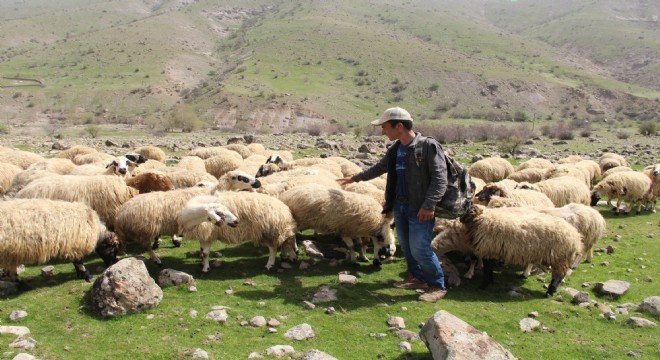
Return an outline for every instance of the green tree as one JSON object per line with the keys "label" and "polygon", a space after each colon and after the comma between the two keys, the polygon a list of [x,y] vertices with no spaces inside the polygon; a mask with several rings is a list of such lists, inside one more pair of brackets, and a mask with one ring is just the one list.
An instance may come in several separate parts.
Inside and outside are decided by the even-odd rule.
{"label": "green tree", "polygon": [[189,104],[178,104],[170,114],[165,122],[165,131],[172,131],[175,129],[180,129],[184,132],[190,132],[201,129],[204,123],[196,114]]}

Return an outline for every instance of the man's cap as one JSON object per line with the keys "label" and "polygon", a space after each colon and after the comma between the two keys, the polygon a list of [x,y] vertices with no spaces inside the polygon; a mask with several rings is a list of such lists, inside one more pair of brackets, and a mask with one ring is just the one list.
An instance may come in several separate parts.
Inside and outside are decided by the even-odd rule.
{"label": "man's cap", "polygon": [[371,125],[379,126],[387,122],[392,120],[396,120],[413,121],[413,119],[408,111],[400,107],[394,107],[386,110],[379,119],[377,119],[371,122]]}

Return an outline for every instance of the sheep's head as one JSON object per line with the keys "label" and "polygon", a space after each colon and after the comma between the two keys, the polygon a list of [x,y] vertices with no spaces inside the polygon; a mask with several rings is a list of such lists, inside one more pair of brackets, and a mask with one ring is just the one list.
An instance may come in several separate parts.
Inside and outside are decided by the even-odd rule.
{"label": "sheep's head", "polygon": [[114,264],[118,261],[117,255],[121,250],[122,247],[115,233],[108,231],[103,231],[98,238],[97,243],[95,250],[98,255],[104,262],[106,267],[108,267]]}
{"label": "sheep's head", "polygon": [[460,222],[464,224],[469,224],[473,223],[476,218],[480,216],[483,212],[484,207],[479,205],[475,205],[470,208],[468,212],[460,218]]}
{"label": "sheep's head", "polygon": [[273,163],[267,163],[260,166],[257,172],[256,177],[264,177],[272,174],[276,172],[280,171],[280,169],[278,165]]}
{"label": "sheep's head", "polygon": [[229,172],[219,179],[219,183],[217,189],[227,191],[227,190],[234,191],[248,190],[252,191],[254,189],[261,187],[261,182],[254,177],[242,171],[238,170],[234,170]]}
{"label": "sheep's head", "polygon": [[601,197],[600,193],[597,191],[595,190],[591,192],[591,200],[590,205],[592,206],[596,206]]}
{"label": "sheep's head", "polygon": [[652,174],[655,176],[659,176],[660,174],[660,164],[656,164],[653,168],[652,170]]}
{"label": "sheep's head", "polygon": [[110,163],[106,165],[106,168],[112,168],[116,175],[124,176],[128,173],[133,171],[138,165],[137,163],[131,160],[126,157],[121,157],[114,160]]}
{"label": "sheep's head", "polygon": [[476,194],[475,193],[475,197],[480,204],[488,204],[492,196],[505,196],[506,190],[505,185],[501,185],[490,183],[485,185],[483,189]]}
{"label": "sheep's head", "polygon": [[378,234],[375,235],[376,240],[374,244],[374,254],[375,256],[373,261],[374,265],[380,265],[384,262],[391,260],[395,253],[396,249],[394,234],[392,227],[392,223],[391,218],[386,216],[385,221]]}
{"label": "sheep's head", "polygon": [[147,160],[147,158],[141,154],[131,153],[130,154],[126,154],[125,157],[126,158],[136,163],[137,164],[145,163]]}
{"label": "sheep's head", "polygon": [[440,224],[438,233],[434,238],[432,242],[432,247],[437,255],[443,255],[451,251],[469,252],[469,245],[465,240],[467,236],[464,225],[457,220],[445,220]]}
{"label": "sheep's head", "polygon": [[236,227],[239,223],[238,218],[230,211],[225,207],[219,204],[208,204],[206,208],[208,215],[208,220],[213,224],[219,227],[223,225],[227,225],[231,227]]}

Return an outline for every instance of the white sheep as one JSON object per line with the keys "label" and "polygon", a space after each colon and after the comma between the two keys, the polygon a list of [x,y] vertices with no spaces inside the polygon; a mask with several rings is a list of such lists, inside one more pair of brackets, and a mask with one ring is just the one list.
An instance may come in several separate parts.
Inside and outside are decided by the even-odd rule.
{"label": "white sheep", "polygon": [[50,177],[59,176],[61,175],[44,170],[24,170],[17,173],[12,180],[9,188],[5,191],[5,195],[9,197],[13,197],[22,189],[31,182],[37,179],[45,177]]}
{"label": "white sheep", "polygon": [[555,165],[550,161],[546,159],[540,158],[532,158],[528,160],[521,163],[516,167],[516,171],[519,171],[531,168],[544,169],[550,169],[554,167]]}
{"label": "white sheep", "polygon": [[532,167],[528,167],[521,170],[517,170],[517,171],[511,174],[506,178],[517,182],[524,182],[535,183],[546,179],[547,174],[550,169],[536,168]]}
{"label": "white sheep", "polygon": [[608,198],[608,205],[612,199],[617,198],[616,206],[613,209],[615,215],[619,215],[621,202],[628,201],[629,203],[628,212],[630,212],[636,203],[638,204],[637,214],[641,213],[641,208],[645,199],[651,191],[651,186],[652,182],[648,175],[641,172],[634,171],[630,172],[620,172],[612,174],[607,177],[594,186],[591,196],[591,205],[595,206],[603,195]]}
{"label": "white sheep", "polygon": [[223,175],[229,171],[235,170],[239,168],[243,163],[243,159],[238,154],[234,152],[238,157],[233,156],[229,156],[225,154],[217,155],[205,159],[205,167],[207,172],[217,178],[221,177]]}
{"label": "white sheep", "polygon": [[485,185],[481,191],[475,194],[473,201],[474,204],[486,205],[490,207],[503,207],[528,206],[541,206],[554,207],[553,202],[544,194],[537,191],[522,189],[510,189],[505,185],[501,183],[490,183]]}
{"label": "white sheep", "polygon": [[166,155],[163,150],[158,147],[151,145],[146,145],[148,146],[143,146],[136,149],[135,150],[136,153],[141,155],[148,159],[154,160],[163,163],[165,162]]}
{"label": "white sheep", "polygon": [[245,159],[252,155],[252,151],[246,146],[242,144],[235,143],[233,144],[229,144],[224,147],[228,149],[229,150],[234,151],[238,153],[244,159]]}
{"label": "white sheep", "polygon": [[215,147],[208,147],[196,148],[192,150],[187,154],[190,156],[196,156],[201,158],[205,160],[212,157],[221,155],[229,157],[233,157],[238,160],[242,160],[244,158],[240,154],[234,151],[228,149],[224,147],[217,146]]}
{"label": "white sheep", "polygon": [[[267,195],[251,192],[219,192],[212,196],[197,197],[190,200],[186,206],[176,218],[182,233],[186,238],[200,240],[202,259],[202,273],[206,274],[209,270],[209,254],[212,243],[216,240],[229,244],[238,244],[250,241],[257,245],[266,246],[269,250],[269,256],[265,269],[271,269],[275,263],[277,249],[282,247],[282,259],[297,260],[295,237],[296,223],[288,207],[278,200]],[[229,226],[214,226],[198,214],[210,204],[220,204],[210,209],[215,212],[223,209],[221,217],[226,216],[225,209],[238,218],[238,224],[225,220]],[[197,216],[190,215],[197,212]],[[217,222],[211,215],[211,219]]]}
{"label": "white sheep", "polygon": [[464,278],[471,279],[474,275],[476,267],[483,267],[482,259],[474,256],[471,244],[464,239],[467,237],[467,228],[457,219],[447,220],[449,219],[438,219],[436,226],[439,230],[432,241],[432,248],[438,257],[443,256],[449,252],[454,251],[460,252],[471,258],[470,266],[468,270],[463,276]]}
{"label": "white sheep", "polygon": [[557,162],[557,164],[574,164],[583,160],[585,160],[579,155],[570,155],[570,156],[560,159]]}
{"label": "white sheep", "polygon": [[546,179],[549,179],[567,176],[575,178],[579,180],[585,184],[589,189],[591,186],[591,182],[592,178],[591,175],[590,170],[584,167],[579,167],[574,164],[569,163],[565,164],[560,164],[546,173]]}
{"label": "white sheep", "polygon": [[31,152],[19,150],[12,150],[10,151],[0,152],[0,162],[8,163],[13,164],[22,168],[22,169],[26,169],[32,164],[45,160],[42,156]]}
{"label": "white sheep", "polygon": [[504,179],[516,170],[514,168],[506,159],[494,157],[490,157],[477,161],[468,168],[468,173],[473,177],[477,177],[484,180],[486,182],[496,182]]}
{"label": "white sheep", "polygon": [[76,166],[71,160],[62,158],[49,158],[30,165],[26,170],[44,170],[48,171],[62,175],[66,175],[71,173],[76,167]]}
{"label": "white sheep", "polygon": [[205,171],[191,170],[186,170],[181,168],[175,167],[169,167],[161,171],[155,171],[163,174],[167,176],[173,184],[176,189],[187,188],[192,187],[202,181],[217,183],[217,178],[210,174]]}
{"label": "white sheep", "polygon": [[482,288],[487,287],[493,280],[493,268],[495,260],[502,260],[509,264],[526,265],[534,262],[552,268],[552,280],[547,289],[546,296],[550,296],[555,293],[559,284],[570,269],[571,265],[582,256],[584,249],[581,234],[565,220],[525,208],[502,208],[492,209],[476,205],[471,208],[469,213],[462,217],[461,222],[465,224],[468,235],[462,238],[472,250],[474,254],[484,259],[484,279],[482,283]]}
{"label": "white sheep", "polygon": [[602,179],[603,179],[610,175],[614,173],[621,172],[630,171],[634,171],[633,169],[627,166],[617,166],[612,168],[602,173]]}
{"label": "white sheep", "polygon": [[56,158],[62,158],[72,160],[78,155],[98,152],[99,151],[89,146],[81,145],[75,145],[62,151],[56,155]]}
{"label": "white sheep", "polygon": [[16,175],[24,170],[20,167],[16,165],[4,162],[0,162],[0,195],[4,195],[10,188],[13,180]]}
{"label": "white sheep", "polygon": [[71,161],[76,165],[95,164],[103,164],[104,166],[115,159],[115,156],[101,152],[96,152],[76,155]]}
{"label": "white sheep", "polygon": [[606,152],[607,153],[603,153],[599,159],[599,165],[602,173],[614,167],[621,166],[628,166],[628,164],[624,157],[618,154]]}
{"label": "white sheep", "polygon": [[600,168],[599,164],[592,160],[587,159],[576,163],[575,166],[579,168],[586,169],[590,176],[588,186],[591,186],[592,182],[598,178],[600,178],[602,174],[601,168]]}
{"label": "white sheep", "polygon": [[660,197],[660,164],[654,164],[656,165],[651,165],[644,168],[643,172],[650,178],[652,182],[651,186],[651,190],[648,195],[648,198],[646,202],[646,209],[651,210],[654,214],[656,211],[656,202],[658,197]]}
{"label": "white sheep", "polygon": [[82,202],[87,204],[98,213],[100,218],[108,228],[112,230],[116,215],[120,207],[131,198],[138,194],[138,190],[127,185],[121,177],[103,175],[93,176],[59,175],[61,176],[44,177],[31,182],[16,194],[16,198],[43,198],[76,202]]}
{"label": "white sheep", "polygon": [[341,166],[341,170],[343,177],[349,177],[358,173],[362,171],[362,168],[353,162],[345,158],[336,156],[326,158],[329,160],[333,161],[337,163]]}
{"label": "white sheep", "polygon": [[182,169],[199,171],[206,172],[206,169],[204,160],[196,156],[183,156],[175,166],[175,168]]}
{"label": "white sheep", "polygon": [[82,259],[95,250],[108,267],[115,263],[118,243],[113,233],[107,231],[95,211],[85,204],[43,199],[15,199],[0,202],[0,265],[12,280],[18,280],[17,267],[22,264],[44,264],[53,259],[61,259],[73,262],[78,276],[89,282],[93,279],[82,263]]}
{"label": "white sheep", "polygon": [[518,189],[529,189],[539,191],[545,194],[553,203],[555,207],[561,207],[570,203],[578,203],[586,205],[590,205],[590,191],[588,186],[583,182],[576,180],[576,178],[568,176],[562,176],[549,179],[533,184],[527,183],[521,183],[515,187]]}
{"label": "white sheep", "polygon": [[[348,247],[349,251],[348,257],[351,262],[357,262],[353,250],[353,238],[371,237],[374,242],[374,264],[379,264],[382,259],[391,257],[395,252],[394,235],[391,226],[393,218],[391,214],[387,215],[382,214],[382,205],[370,196],[354,193],[317,184],[305,184],[283,192],[279,197],[290,209],[300,229],[313,229],[320,233],[338,233]],[[360,259],[366,259],[365,250],[363,246],[360,250]]]}

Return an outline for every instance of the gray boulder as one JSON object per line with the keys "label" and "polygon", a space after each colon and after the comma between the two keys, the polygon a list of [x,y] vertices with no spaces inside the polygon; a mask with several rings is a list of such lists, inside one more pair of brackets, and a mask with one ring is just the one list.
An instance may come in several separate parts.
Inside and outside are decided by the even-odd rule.
{"label": "gray boulder", "polygon": [[192,284],[194,281],[193,276],[184,272],[179,271],[172,269],[164,269],[159,273],[158,282],[162,287],[173,286],[184,284]]}
{"label": "gray boulder", "polygon": [[105,317],[115,317],[137,312],[156,307],[164,297],[161,289],[150,276],[143,262],[134,258],[126,258],[108,268],[97,278],[92,287],[92,301],[96,310],[100,311],[101,315]]}
{"label": "gray boulder", "polygon": [[637,309],[638,311],[647,313],[656,317],[660,317],[660,296],[654,296],[644,299]]}

